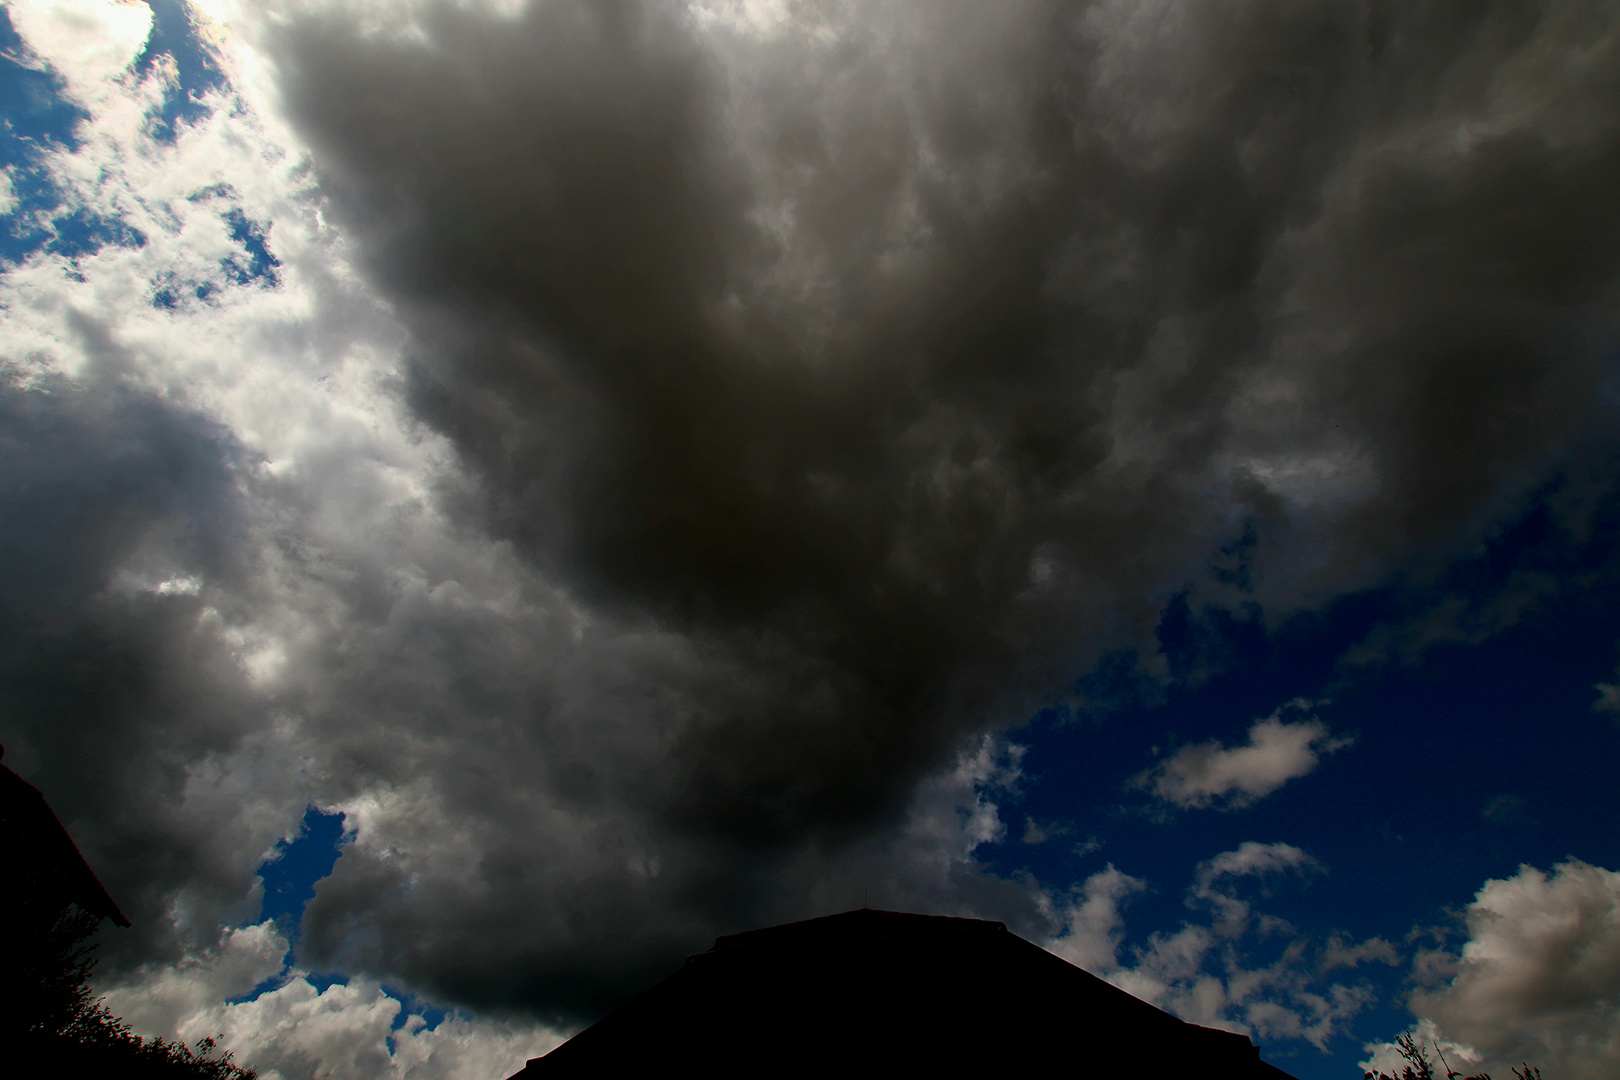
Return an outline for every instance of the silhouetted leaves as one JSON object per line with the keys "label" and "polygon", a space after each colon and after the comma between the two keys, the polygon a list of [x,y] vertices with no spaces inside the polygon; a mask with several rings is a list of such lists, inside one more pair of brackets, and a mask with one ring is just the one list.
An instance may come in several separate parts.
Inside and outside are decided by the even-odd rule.
{"label": "silhouetted leaves", "polygon": [[0,1036],[8,1059],[30,1066],[25,1075],[80,1076],[115,1076],[123,1080],[254,1080],[256,1073],[233,1063],[229,1052],[219,1052],[214,1039],[204,1038],[193,1047],[160,1038],[143,1039],[107,1010],[86,984],[95,962],[92,937],[101,918],[70,905],[42,925],[8,920],[8,954],[0,972]]}
{"label": "silhouetted leaves", "polygon": [[[1411,1034],[1403,1034],[1396,1039],[1396,1047],[1406,1062],[1399,1077],[1386,1073],[1369,1071],[1364,1074],[1365,1080],[1433,1080],[1434,1074],[1433,1064],[1427,1054],[1425,1046],[1417,1042]],[[1543,1080],[1539,1068],[1524,1064],[1523,1069],[1513,1068],[1513,1072],[1517,1080]],[[1466,1077],[1446,1066],[1446,1080],[1491,1080],[1488,1072]]]}

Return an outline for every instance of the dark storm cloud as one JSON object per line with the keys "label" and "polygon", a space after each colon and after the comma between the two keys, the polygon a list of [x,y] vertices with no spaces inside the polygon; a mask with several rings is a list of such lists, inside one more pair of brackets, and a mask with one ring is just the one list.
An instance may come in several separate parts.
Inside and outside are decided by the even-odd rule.
{"label": "dark storm cloud", "polygon": [[[391,678],[310,689],[314,713],[350,715],[332,783],[346,767],[403,785],[421,769],[446,820],[476,824],[468,879],[417,888],[403,865],[347,855],[311,910],[311,948],[473,995],[492,986],[564,1008],[602,946],[701,925],[720,911],[791,911],[801,855],[884,827],[971,732],[1019,721],[1108,642],[1145,634],[1163,597],[1190,585],[1282,615],[1453,544],[1593,422],[1612,319],[1620,209],[1620,75],[1613,15],[1591,4],[1468,3],[924,4],[792,8],[789,25],[759,30],[660,5],[540,3],[511,18],[447,4],[419,5],[411,27],[360,28],[346,13],[292,17],[276,36],[286,106],[312,144],[325,191],[414,333],[409,398],[418,417],[454,442],[473,479],[441,494],[592,613],[572,638],[554,620],[497,630],[453,622],[430,596],[345,643],[345,665],[393,665]],[[1241,596],[1215,580],[1207,560],[1249,532]],[[661,869],[636,871],[630,852],[662,851]]]}
{"label": "dark storm cloud", "polygon": [[264,724],[262,711],[248,696],[233,655],[198,626],[206,620],[197,582],[241,577],[231,539],[240,524],[236,444],[216,424],[125,382],[127,359],[91,318],[75,319],[92,365],[78,380],[53,376],[24,380],[13,368],[0,383],[0,625],[0,729],[8,764],[42,789],[136,929],[109,936],[107,946],[122,955],[151,956],[178,948],[163,910],[179,894],[201,904],[228,904],[243,895],[251,869],[232,850],[241,839],[241,822],[200,819],[188,781],[201,761],[234,748],[245,733]]}
{"label": "dark storm cloud", "polygon": [[[1050,540],[1110,551],[1110,569],[1129,560],[1122,539],[1154,532],[1151,508],[1119,502],[1054,512],[1056,497],[1103,455],[1094,435],[1051,399],[1069,374],[1041,354],[1039,208],[974,205],[950,247],[891,278],[873,263],[911,242],[898,205],[917,180],[914,143],[899,116],[880,117],[835,183],[848,191],[807,193],[822,257],[838,262],[836,310],[765,294],[769,276],[799,256],[750,219],[749,168],[718,118],[719,77],[672,16],[626,7],[552,7],[514,28],[444,11],[428,46],[373,47],[326,26],[297,42],[293,92],[336,173],[333,183],[377,247],[377,266],[395,287],[428,306],[415,394],[423,416],[452,435],[484,474],[492,525],[600,602],[648,612],[738,658],[745,682],[695,701],[671,754],[669,811],[752,844],[858,824],[894,809],[917,770],[937,763],[957,732],[994,712],[1002,678],[1044,635],[1004,618],[1029,590],[1035,544]],[[785,174],[838,151],[813,111],[794,118],[761,168]],[[849,77],[882,87],[879,55],[855,55]],[[815,342],[816,323],[831,323],[832,341]],[[952,199],[922,183],[918,200]],[[995,374],[984,370],[984,351],[1000,353]],[[971,122],[957,140],[985,142]]]}

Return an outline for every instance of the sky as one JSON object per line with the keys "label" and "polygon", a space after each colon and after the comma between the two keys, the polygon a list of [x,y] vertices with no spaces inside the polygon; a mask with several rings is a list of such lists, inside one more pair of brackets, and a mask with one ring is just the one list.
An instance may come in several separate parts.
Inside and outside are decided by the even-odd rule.
{"label": "sky", "polygon": [[502,1078],[727,933],[864,906],[991,919],[1184,1019],[1243,1032],[1301,1080],[1391,1067],[1394,1037],[1415,1030],[1468,1072],[1530,1062],[1562,1080],[1615,1076],[1620,1064],[1620,8],[1577,0],[928,2],[469,0],[13,0],[0,21],[0,736],[8,765],[43,791],[135,927],[102,932],[97,989],[140,1033],[219,1041],[266,1078]]}

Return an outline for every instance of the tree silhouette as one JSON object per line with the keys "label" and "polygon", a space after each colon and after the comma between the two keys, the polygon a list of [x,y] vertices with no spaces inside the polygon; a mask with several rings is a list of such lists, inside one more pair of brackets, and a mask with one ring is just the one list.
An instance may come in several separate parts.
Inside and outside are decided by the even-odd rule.
{"label": "tree silhouette", "polygon": [[[1433,1064],[1429,1058],[1424,1044],[1419,1044],[1411,1034],[1404,1034],[1396,1039],[1396,1048],[1406,1062],[1399,1076],[1378,1072],[1369,1071],[1364,1074],[1365,1080],[1434,1080]],[[1492,1080],[1487,1072],[1468,1077],[1448,1068],[1436,1042],[1435,1048],[1446,1071],[1446,1080]],[[1539,1068],[1524,1064],[1522,1070],[1516,1067],[1512,1069],[1517,1080],[1543,1080]]]}
{"label": "tree silhouette", "polygon": [[88,985],[95,962],[93,936],[104,917],[125,928],[130,924],[107,894],[40,792],[0,763],[0,935],[0,1054],[9,1066],[23,1065],[25,1076],[104,1076],[130,1080],[254,1080],[255,1071],[237,1066],[211,1039],[200,1040],[194,1047],[160,1038],[143,1039],[107,1010]]}
{"label": "tree silhouette", "polygon": [[33,1068],[18,1075],[115,1076],[123,1080],[255,1080],[255,1071],[235,1065],[228,1052],[219,1052],[213,1039],[202,1039],[193,1047],[160,1038],[142,1039],[109,1012],[87,984],[95,962],[92,938],[101,918],[72,905],[62,908],[54,920],[30,933],[14,924],[6,958],[0,969],[0,1052],[13,1062],[29,1063]]}

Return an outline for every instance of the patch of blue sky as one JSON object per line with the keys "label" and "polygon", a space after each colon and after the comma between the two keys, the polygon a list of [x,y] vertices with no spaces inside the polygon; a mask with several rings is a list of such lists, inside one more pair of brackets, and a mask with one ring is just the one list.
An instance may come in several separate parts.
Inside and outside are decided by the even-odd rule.
{"label": "patch of blue sky", "polygon": [[[262,904],[257,922],[273,920],[287,937],[290,946],[281,971],[227,1002],[231,1004],[248,1002],[281,988],[293,974],[303,912],[315,895],[316,884],[331,874],[353,834],[346,831],[343,813],[324,811],[312,804],[307,806],[297,836],[279,842],[257,871],[262,883]],[[430,1031],[454,1013],[401,988],[384,984],[379,989],[401,1006],[392,1021],[392,1031],[403,1030],[417,1016]],[[305,972],[300,975],[320,994],[335,986],[347,986],[350,980],[344,972]],[[396,1050],[391,1036],[388,1051]]]}
{"label": "patch of blue sky", "polygon": [[238,249],[218,262],[221,279],[200,281],[169,276],[154,282],[153,306],[168,310],[177,310],[190,298],[206,302],[228,285],[274,288],[280,284],[279,268],[281,264],[269,247],[267,227],[252,219],[238,207],[230,204],[238,195],[229,185],[216,184],[192,193],[188,198],[191,202],[204,203],[217,200],[228,205],[220,215]]}
{"label": "patch of blue sky", "polygon": [[280,283],[277,269],[281,264],[268,249],[265,229],[250,219],[238,208],[231,208],[223,216],[230,229],[231,238],[241,247],[241,257],[234,254],[221,261],[221,267],[227,278],[240,286],[258,282],[271,288]]}
{"label": "patch of blue sky", "polygon": [[182,282],[172,276],[166,276],[157,283],[152,302],[153,306],[165,310],[174,311],[182,306],[184,296],[188,293],[199,300],[206,300],[214,291],[211,286],[192,282]]}
{"label": "patch of blue sky", "polygon": [[314,896],[315,884],[331,874],[347,840],[353,838],[344,831],[344,815],[340,812],[326,812],[311,804],[306,809],[299,832],[293,839],[279,841],[268,858],[260,866],[258,872],[263,888],[263,901],[258,921],[275,920],[294,938],[305,907]]}
{"label": "patch of blue sky", "polygon": [[125,222],[100,215],[82,206],[69,208],[72,200],[52,175],[45,157],[53,150],[74,151],[80,146],[75,130],[89,115],[66,95],[62,79],[47,68],[31,66],[25,45],[11,23],[8,10],[0,6],[0,168],[4,168],[11,195],[9,212],[0,218],[0,266],[13,265],[42,250],[74,260],[109,246],[140,247],[146,243],[145,235]]}
{"label": "patch of blue sky", "polygon": [[9,212],[0,217],[0,266],[16,263],[58,238],[50,220],[64,204],[66,198],[42,160],[51,150],[75,150],[79,145],[75,128],[89,116],[64,93],[64,83],[54,72],[29,65],[27,49],[11,23],[8,9],[0,6],[0,168],[5,170],[11,193]]}
{"label": "patch of blue sky", "polygon": [[105,217],[82,207],[55,218],[50,222],[49,237],[42,246],[46,252],[73,259],[92,254],[108,246],[139,248],[146,244],[146,238],[140,231],[117,219]]}
{"label": "patch of blue sky", "polygon": [[227,90],[228,81],[213,50],[199,37],[197,25],[187,4],[180,0],[146,0],[153,14],[152,28],[145,49],[133,64],[137,76],[148,77],[161,65],[167,67],[172,78],[166,82],[166,90],[160,105],[148,115],[148,133],[159,141],[172,143],[184,125],[198,122],[209,114],[209,108],[204,99],[209,93]]}
{"label": "patch of blue sky", "polygon": [[418,1016],[422,1018],[425,1030],[432,1030],[453,1013],[406,991],[383,983],[380,988],[384,994],[401,1003],[402,1007],[392,1021],[392,1030],[397,1031],[405,1027],[412,1016]]}
{"label": "patch of blue sky", "polygon": [[[274,288],[280,284],[280,262],[269,248],[266,228],[250,218],[237,206],[220,213],[238,250],[219,261],[220,280],[197,280],[168,275],[154,282],[152,306],[171,311],[181,309],[191,298],[205,303],[229,285]],[[233,198],[235,192],[217,187],[192,195],[194,201],[212,198]]]}
{"label": "patch of blue sky", "polygon": [[[1320,940],[1338,930],[1359,941],[1377,935],[1400,945],[1414,926],[1443,925],[1489,878],[1511,877],[1523,862],[1546,869],[1571,856],[1602,866],[1620,865],[1620,788],[1611,777],[1620,753],[1620,722],[1595,708],[1598,682],[1614,682],[1620,628],[1620,495],[1606,478],[1620,474],[1620,462],[1596,455],[1527,495],[1521,513],[1448,565],[1409,575],[1392,586],[1349,595],[1319,611],[1270,625],[1260,611],[1202,609],[1191,593],[1168,605],[1157,629],[1158,675],[1129,652],[1116,655],[1015,735],[1026,747],[1019,789],[997,794],[1008,834],[977,853],[1001,874],[1075,885],[1110,863],[1153,886],[1126,904],[1125,926],[1159,930],[1203,917],[1186,900],[1198,862],[1248,841],[1296,843],[1322,862],[1326,872],[1310,880],[1279,881],[1257,908]],[[1216,738],[1228,746],[1244,743],[1251,724],[1297,698],[1352,745],[1322,757],[1315,770],[1243,809],[1168,810],[1125,783],[1179,746]],[[1380,996],[1332,1050],[1340,1057],[1411,1022],[1401,1004],[1407,967],[1369,964],[1355,970]],[[1337,1074],[1333,1060],[1305,1048],[1281,1064],[1304,1080]],[[1120,958],[1127,966],[1146,940],[1128,932]],[[1287,943],[1280,938],[1244,944],[1261,954]],[[1026,817],[1037,824],[1038,843],[1024,843]]]}
{"label": "patch of blue sky", "polygon": [[351,837],[344,830],[344,815],[339,812],[326,812],[311,804],[306,807],[298,835],[278,841],[269,856],[257,869],[262,887],[261,911],[256,922],[274,921],[290,942],[282,971],[266,979],[245,993],[230,999],[231,1003],[251,1001],[282,986],[296,960],[296,950],[304,909],[315,894],[315,885],[331,873],[342,853],[342,847]]}
{"label": "patch of blue sky", "polygon": [[[129,223],[73,205],[73,200],[53,176],[44,158],[51,150],[75,151],[80,145],[75,130],[89,115],[66,94],[62,78],[47,68],[34,65],[4,6],[0,6],[0,168],[4,168],[11,195],[9,212],[0,216],[0,269],[42,251],[75,260],[111,246],[141,247],[147,238]],[[150,0],[154,23],[144,49],[131,66],[138,79],[162,74],[165,91],[159,104],[148,116],[147,134],[156,141],[172,143],[184,126],[208,116],[207,95],[228,89],[228,81],[212,49],[200,37],[189,7],[180,0]],[[233,207],[222,214],[239,251],[220,261],[221,282],[159,282],[153,304],[173,310],[187,295],[206,301],[225,284],[277,286],[279,262],[268,249],[266,228]]]}

